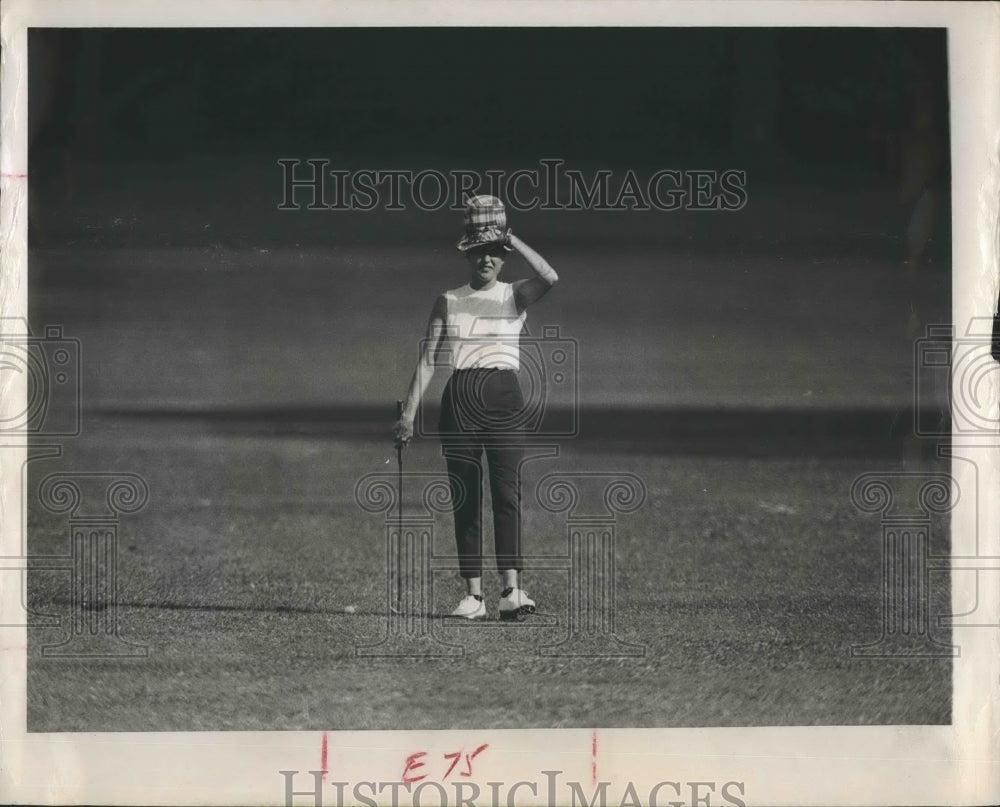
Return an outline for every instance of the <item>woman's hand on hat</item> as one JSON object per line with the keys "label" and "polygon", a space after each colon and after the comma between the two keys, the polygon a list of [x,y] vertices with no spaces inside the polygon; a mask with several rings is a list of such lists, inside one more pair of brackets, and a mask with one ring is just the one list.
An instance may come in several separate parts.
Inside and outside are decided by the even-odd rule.
{"label": "woman's hand on hat", "polygon": [[512,228],[507,227],[504,233],[503,240],[503,245],[512,249],[513,249],[513,245],[512,241],[513,235]]}

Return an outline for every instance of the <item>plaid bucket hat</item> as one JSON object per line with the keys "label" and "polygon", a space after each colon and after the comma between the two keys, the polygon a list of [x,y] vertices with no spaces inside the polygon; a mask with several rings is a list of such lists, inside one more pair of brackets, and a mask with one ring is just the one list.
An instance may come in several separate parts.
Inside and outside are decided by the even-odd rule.
{"label": "plaid bucket hat", "polygon": [[484,244],[502,243],[509,252],[511,248],[504,243],[508,230],[505,208],[501,200],[491,195],[479,195],[469,198],[464,213],[465,234],[456,247],[463,252]]}

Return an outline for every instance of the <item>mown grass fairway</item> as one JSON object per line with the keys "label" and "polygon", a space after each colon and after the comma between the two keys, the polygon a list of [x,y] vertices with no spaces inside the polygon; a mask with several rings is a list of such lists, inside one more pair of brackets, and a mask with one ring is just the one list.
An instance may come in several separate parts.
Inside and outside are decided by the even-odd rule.
{"label": "mown grass fairway", "polygon": [[[878,520],[852,510],[848,493],[855,475],[887,465],[869,460],[748,459],[566,451],[545,470],[629,470],[644,479],[649,497],[640,511],[619,517],[617,525],[617,636],[646,646],[646,657],[610,659],[546,658],[538,650],[566,633],[567,575],[560,572],[527,572],[525,582],[545,617],[520,625],[434,626],[438,636],[464,645],[464,657],[438,660],[357,658],[355,647],[377,642],[386,630],[383,520],[358,508],[350,494],[359,475],[383,467],[386,446],[352,441],[222,435],[168,424],[146,425],[141,442],[124,449],[114,424],[94,419],[108,434],[106,447],[88,453],[86,467],[143,467],[152,495],[146,510],[121,522],[121,636],[149,646],[148,659],[78,661],[40,658],[40,647],[64,636],[58,627],[30,631],[27,725],[34,731],[102,731],[504,727],[700,726],[947,723],[950,719],[950,662],[851,659],[849,646],[877,639],[881,622],[881,547]],[[69,614],[68,573],[32,572],[30,604],[41,612]],[[527,517],[529,556],[565,553],[565,528],[536,508]],[[32,552],[66,553],[65,523],[35,511]],[[434,577],[435,611],[452,607],[461,590],[451,574]],[[412,468],[440,469],[434,446],[414,446],[406,459]],[[453,555],[450,522],[437,520],[434,552]],[[946,600],[947,579],[935,579],[938,610]],[[495,608],[496,586],[490,578],[489,594]]]}

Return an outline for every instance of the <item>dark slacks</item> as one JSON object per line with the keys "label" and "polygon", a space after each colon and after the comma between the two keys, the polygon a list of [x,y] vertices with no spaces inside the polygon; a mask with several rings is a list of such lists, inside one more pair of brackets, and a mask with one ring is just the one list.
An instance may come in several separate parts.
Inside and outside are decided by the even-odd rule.
{"label": "dark slacks", "polygon": [[461,577],[482,577],[483,557],[482,522],[482,457],[485,452],[488,467],[492,504],[497,570],[522,569],[521,530],[521,494],[520,471],[524,453],[523,433],[518,419],[525,405],[516,374],[513,370],[487,368],[455,371],[446,386],[442,400],[440,431],[449,480]]}

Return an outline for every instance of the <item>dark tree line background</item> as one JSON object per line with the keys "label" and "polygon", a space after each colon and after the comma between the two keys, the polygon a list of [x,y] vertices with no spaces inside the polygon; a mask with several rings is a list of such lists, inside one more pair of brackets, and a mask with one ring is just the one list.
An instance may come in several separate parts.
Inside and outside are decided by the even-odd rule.
{"label": "dark tree line background", "polygon": [[278,148],[357,158],[446,154],[452,159],[536,159],[540,154],[609,165],[726,155],[729,159],[753,163],[783,155],[799,163],[891,175],[899,158],[899,140],[914,104],[928,105],[946,134],[947,96],[943,31],[905,29],[436,29],[172,29],[52,30],[31,32],[32,144],[38,156],[69,149],[77,160],[169,161],[194,155],[250,153]]}
{"label": "dark tree line background", "polygon": [[[626,239],[668,246],[685,242],[739,249],[769,233],[759,249],[795,240],[833,246],[877,234],[882,255],[949,253],[947,52],[945,31],[937,29],[355,28],[351,29],[35,29],[29,34],[31,235],[33,245],[90,241],[100,245],[326,243],[439,240],[453,225],[453,213],[291,216],[274,212],[284,193],[280,158],[327,158],[335,168],[471,170],[537,168],[541,158],[562,158],[572,169],[651,172],[660,169],[746,169],[751,180],[751,205],[738,216],[704,219],[703,215],[538,217],[537,227],[557,239]],[[919,244],[915,249],[901,246],[922,196]]]}

